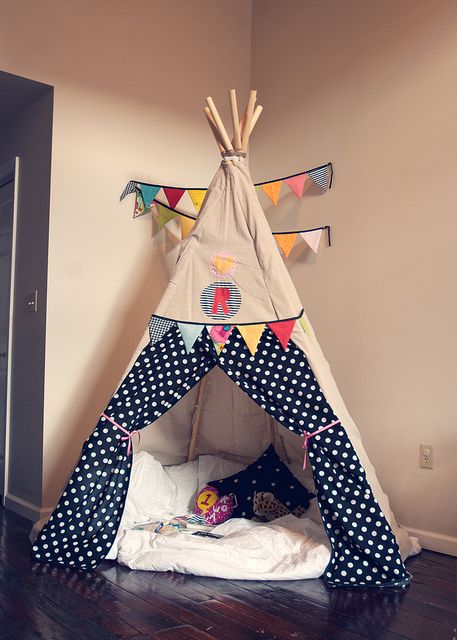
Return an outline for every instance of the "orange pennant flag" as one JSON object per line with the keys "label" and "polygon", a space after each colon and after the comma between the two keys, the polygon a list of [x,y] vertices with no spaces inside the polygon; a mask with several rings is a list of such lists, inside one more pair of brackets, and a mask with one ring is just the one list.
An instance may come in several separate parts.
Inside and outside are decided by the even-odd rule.
{"label": "orange pennant flag", "polygon": [[196,221],[192,219],[181,215],[180,217],[179,215],[180,220],[181,230],[181,235],[182,241],[188,235],[193,228]]}
{"label": "orange pennant flag", "polygon": [[285,257],[288,257],[295,243],[298,233],[288,233],[284,234],[274,234],[277,243],[284,253]]}
{"label": "orange pennant flag", "polygon": [[254,356],[257,350],[258,344],[265,327],[265,323],[260,324],[250,325],[246,325],[236,326],[239,332],[243,338],[251,353]]}
{"label": "orange pennant flag", "polygon": [[282,181],[280,180],[271,182],[261,185],[262,190],[264,191],[266,195],[270,198],[274,205],[277,205],[282,185]]}
{"label": "orange pennant flag", "polygon": [[205,197],[207,190],[205,189],[188,189],[188,193],[192,201],[197,212],[198,213],[199,212],[203,202],[204,197]]}

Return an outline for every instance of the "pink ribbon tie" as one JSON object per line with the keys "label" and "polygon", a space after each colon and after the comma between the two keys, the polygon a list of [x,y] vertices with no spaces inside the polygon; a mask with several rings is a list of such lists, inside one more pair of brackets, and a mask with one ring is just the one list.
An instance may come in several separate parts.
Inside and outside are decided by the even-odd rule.
{"label": "pink ribbon tie", "polygon": [[304,432],[304,436],[303,449],[305,450],[304,455],[303,466],[303,470],[305,470],[307,465],[307,458],[306,454],[308,449],[308,440],[312,437],[321,433],[331,428],[340,423],[340,421],[336,420],[328,425],[324,426],[313,432]]}
{"label": "pink ribbon tie", "polygon": [[121,441],[128,441],[127,451],[127,455],[130,455],[132,450],[132,439],[134,434],[138,434],[139,442],[141,437],[139,430],[133,430],[130,432],[122,426],[116,422],[109,416],[105,414],[101,415],[110,422],[117,428],[124,432],[126,435],[120,437]]}

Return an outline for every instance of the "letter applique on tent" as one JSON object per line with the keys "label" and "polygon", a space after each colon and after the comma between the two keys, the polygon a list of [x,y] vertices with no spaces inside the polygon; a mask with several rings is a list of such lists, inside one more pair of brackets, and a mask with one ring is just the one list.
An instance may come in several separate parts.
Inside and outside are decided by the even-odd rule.
{"label": "letter applique on tent", "polygon": [[201,307],[205,315],[215,320],[224,320],[228,319],[237,313],[241,304],[241,295],[238,289],[233,283],[222,281],[208,285],[202,292],[200,298]]}
{"label": "letter applique on tent", "polygon": [[[322,576],[331,587],[405,587],[411,580],[403,561],[413,549],[408,533],[399,527],[361,442],[360,435],[349,414],[308,321],[302,320],[303,308],[294,285],[279,252],[253,186],[245,159],[252,123],[260,113],[255,107],[255,92],[251,94],[239,151],[234,149],[212,100],[208,106],[219,145],[224,149],[222,161],[198,214],[198,220],[186,239],[167,288],[151,319],[138,354],[105,407],[100,406],[100,416],[91,435],[84,441],[80,458],[55,509],[33,544],[32,557],[36,561],[87,570],[94,570],[112,549],[120,525],[130,481],[132,436],[153,424],[147,436],[161,448],[167,442],[166,429],[170,428],[170,448],[178,428],[189,443],[189,459],[194,455],[200,415],[210,413],[204,426],[213,425],[215,437],[223,428],[227,407],[217,382],[230,381],[252,401],[249,411],[264,411],[297,442],[297,448],[303,442],[313,477],[324,530],[328,537],[332,554]],[[229,247],[237,257],[236,282],[226,277],[209,283],[208,263],[220,251],[220,247]],[[181,415],[190,405],[181,402],[181,414],[172,408],[198,384],[198,389],[186,420]],[[327,187],[327,172],[315,172],[309,177],[323,189]],[[255,442],[254,423],[263,421],[241,419],[239,428],[252,429],[248,442]],[[281,502],[287,505],[287,494],[295,489],[293,483],[286,486]],[[217,354],[213,339],[224,340],[224,348]],[[180,199],[180,193],[167,193],[169,201]],[[225,433],[215,448],[231,440]],[[236,411],[231,417],[233,424],[241,414]],[[160,429],[155,423],[163,418]]]}

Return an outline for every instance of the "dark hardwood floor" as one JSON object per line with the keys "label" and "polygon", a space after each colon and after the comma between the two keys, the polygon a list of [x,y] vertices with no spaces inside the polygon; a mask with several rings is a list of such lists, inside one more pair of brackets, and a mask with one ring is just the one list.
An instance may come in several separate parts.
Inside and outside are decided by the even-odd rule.
{"label": "dark hardwood floor", "polygon": [[426,551],[407,563],[414,580],[408,589],[365,590],[329,589],[319,580],[284,582],[261,582],[231,581],[167,573],[136,572],[106,561],[94,574],[31,564],[28,537],[30,523],[17,515],[0,510],[0,638],[13,640],[111,640],[116,638],[170,640],[284,640],[288,639],[325,640],[457,640],[457,558]]}

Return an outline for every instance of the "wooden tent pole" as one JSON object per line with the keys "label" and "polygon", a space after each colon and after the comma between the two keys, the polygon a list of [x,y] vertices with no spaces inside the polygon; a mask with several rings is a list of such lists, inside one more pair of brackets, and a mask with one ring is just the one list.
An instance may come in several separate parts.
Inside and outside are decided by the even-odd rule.
{"label": "wooden tent pole", "polygon": [[233,147],[229,137],[217,109],[212,97],[208,96],[206,99],[207,104],[210,110],[218,130],[221,136],[226,151],[233,151]]}
{"label": "wooden tent pole", "polygon": [[269,414],[267,414],[267,423],[269,428],[270,434],[270,439],[275,449],[284,462],[289,463],[290,460],[286,450],[282,436],[277,432],[276,422],[273,417]]}
{"label": "wooden tent pole", "polygon": [[250,133],[251,134],[263,110],[263,106],[259,105],[257,105],[254,111],[251,122]]}
{"label": "wooden tent pole", "polygon": [[217,143],[220,151],[223,152],[226,150],[222,142],[219,132],[213,119],[209,107],[204,107],[204,112],[214,136]]}
{"label": "wooden tent pole", "polygon": [[244,129],[242,137],[242,148],[243,152],[246,152],[248,147],[249,137],[251,129],[251,125],[254,108],[257,97],[257,90],[251,90],[246,111],[246,117]]}
{"label": "wooden tent pole", "polygon": [[241,135],[239,117],[237,100],[236,93],[235,89],[230,89],[229,93],[232,119],[234,137],[232,142],[234,143],[235,149],[240,150],[242,145],[241,140]]}
{"label": "wooden tent pole", "polygon": [[197,398],[192,419],[192,428],[191,437],[187,459],[187,461],[191,461],[195,459],[195,454],[203,407],[203,402],[207,380],[206,376],[200,380],[198,390]]}

